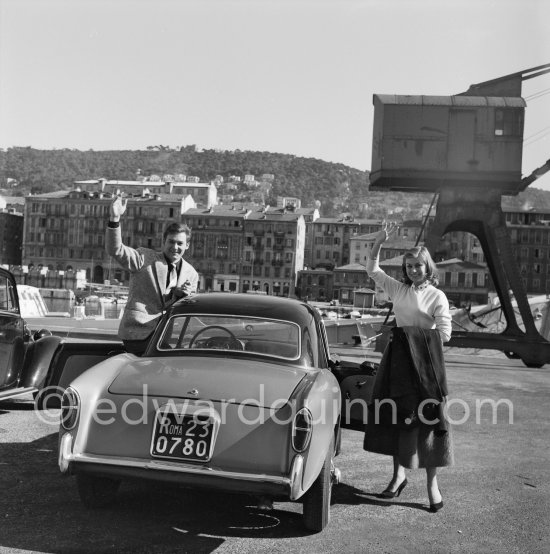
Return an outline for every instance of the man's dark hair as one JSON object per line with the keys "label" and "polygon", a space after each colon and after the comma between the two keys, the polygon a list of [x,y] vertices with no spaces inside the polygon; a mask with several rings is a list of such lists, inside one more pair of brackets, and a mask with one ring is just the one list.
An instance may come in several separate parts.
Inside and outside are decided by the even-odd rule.
{"label": "man's dark hair", "polygon": [[171,222],[165,229],[163,233],[163,242],[165,241],[167,236],[170,235],[182,233],[186,233],[187,241],[189,243],[191,236],[191,228],[187,225],[183,223],[175,222]]}

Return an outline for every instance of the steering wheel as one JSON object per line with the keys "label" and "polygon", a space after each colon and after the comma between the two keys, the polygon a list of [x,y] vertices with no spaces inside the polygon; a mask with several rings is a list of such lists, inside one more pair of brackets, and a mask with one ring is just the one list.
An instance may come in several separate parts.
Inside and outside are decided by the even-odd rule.
{"label": "steering wheel", "polygon": [[206,327],[205,327],[196,332],[190,340],[188,348],[192,348],[194,343],[198,336],[208,330],[214,329],[218,329],[227,333],[229,336],[226,340],[222,337],[211,337],[205,341],[205,347],[210,348],[230,349],[237,350],[244,350],[242,342],[228,329],[219,325],[211,325]]}

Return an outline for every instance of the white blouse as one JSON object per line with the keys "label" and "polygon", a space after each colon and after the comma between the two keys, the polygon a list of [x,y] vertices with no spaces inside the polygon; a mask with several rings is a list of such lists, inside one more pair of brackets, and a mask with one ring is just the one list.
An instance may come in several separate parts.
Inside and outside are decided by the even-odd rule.
{"label": "white blouse", "polygon": [[374,282],[387,293],[392,302],[397,326],[415,326],[426,329],[436,329],[440,332],[443,342],[447,342],[451,338],[452,322],[447,297],[443,292],[427,282],[417,287],[403,283],[387,275],[379,266],[378,260],[373,260],[369,258],[366,265],[367,272]]}

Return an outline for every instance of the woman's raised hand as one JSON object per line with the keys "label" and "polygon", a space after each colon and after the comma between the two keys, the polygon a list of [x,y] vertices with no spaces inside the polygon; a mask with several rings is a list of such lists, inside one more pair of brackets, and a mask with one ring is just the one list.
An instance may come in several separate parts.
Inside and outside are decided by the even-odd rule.
{"label": "woman's raised hand", "polygon": [[397,231],[398,226],[395,222],[391,222],[383,221],[382,228],[376,235],[376,242],[382,243],[388,240],[393,233]]}

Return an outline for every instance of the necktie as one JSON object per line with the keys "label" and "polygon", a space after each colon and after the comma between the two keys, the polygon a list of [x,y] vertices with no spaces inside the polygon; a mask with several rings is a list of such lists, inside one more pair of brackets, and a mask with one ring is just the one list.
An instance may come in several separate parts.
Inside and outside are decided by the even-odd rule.
{"label": "necktie", "polygon": [[175,265],[171,264],[169,267],[169,273],[167,281],[167,292],[168,294],[171,290],[171,289],[175,287],[177,283],[177,271]]}

